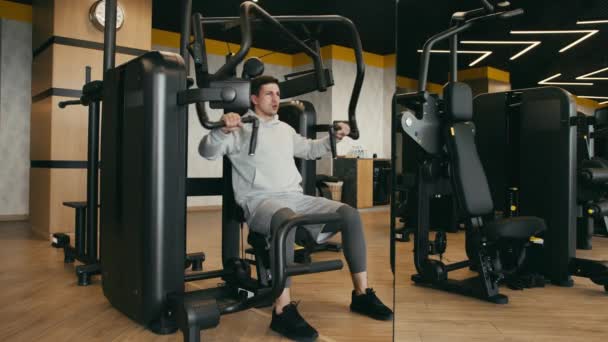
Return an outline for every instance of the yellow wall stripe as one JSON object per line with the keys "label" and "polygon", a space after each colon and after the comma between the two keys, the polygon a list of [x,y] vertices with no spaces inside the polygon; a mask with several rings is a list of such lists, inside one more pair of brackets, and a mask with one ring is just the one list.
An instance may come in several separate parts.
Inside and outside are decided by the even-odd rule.
{"label": "yellow wall stripe", "polygon": [[[385,61],[384,56],[372,53],[364,52],[363,51],[363,56],[364,62],[366,65],[380,68],[385,68]],[[353,57],[353,63],[354,61],[354,55]]]}
{"label": "yellow wall stripe", "polygon": [[506,83],[510,83],[510,74],[505,71],[490,67],[481,67],[475,68],[462,70],[458,71],[458,76],[459,80],[464,80],[489,79],[498,81]]}
{"label": "yellow wall stripe", "polygon": [[[353,49],[337,45],[329,45],[321,48],[321,55],[323,59],[327,60],[331,59],[345,61],[355,63],[355,57]],[[385,62],[386,56],[376,54],[367,52],[363,52],[363,57],[364,63],[368,66],[383,68],[387,67]],[[310,58],[305,53],[298,53],[293,56],[293,67],[295,67],[310,64],[311,62]],[[387,55],[392,57],[393,60],[395,55]],[[392,59],[389,56],[389,61]],[[394,62],[393,65],[388,66],[394,66]]]}
{"label": "yellow wall stripe", "polygon": [[163,30],[155,29],[153,27],[151,37],[152,41],[152,45],[157,45],[169,47],[174,48],[180,48],[180,34],[173,32]]}
{"label": "yellow wall stripe", "polygon": [[406,88],[404,89],[412,90],[417,89],[418,85],[418,81],[417,80],[401,76],[397,76],[397,86],[401,88]]}
{"label": "yellow wall stripe", "polygon": [[[332,54],[331,55],[331,59],[339,60],[344,61],[356,63],[354,51],[354,49],[337,45],[330,45]],[[384,60],[383,56],[376,54],[367,52],[363,52],[363,57],[364,63],[368,66],[372,66],[377,67],[384,68]]]}
{"label": "yellow wall stripe", "polygon": [[[290,67],[292,66],[292,56],[284,53],[280,53],[258,48],[251,48],[248,53],[247,57],[260,57],[264,56],[263,61],[270,64],[279,65]],[[236,44],[230,43],[226,44],[226,42],[210,39],[205,40],[208,55],[209,54],[221,55],[224,56],[230,52],[235,53],[239,50],[240,46]]]}
{"label": "yellow wall stripe", "polygon": [[32,22],[32,6],[30,5],[18,3],[13,2],[4,0],[0,0],[0,18],[19,21]]}
{"label": "yellow wall stripe", "polygon": [[[407,89],[412,91],[416,91],[418,87],[418,81],[414,79],[406,77],[401,76],[397,76],[397,85],[398,87]],[[428,82],[427,85],[427,91],[438,94],[442,94],[443,90],[443,86],[439,84]]]}
{"label": "yellow wall stripe", "polygon": [[385,68],[395,67],[396,65],[396,54],[390,54],[388,55],[383,55],[384,61],[383,63]]}
{"label": "yellow wall stripe", "polygon": [[[264,62],[277,65],[287,66],[291,67],[293,63],[292,61],[293,57],[290,55],[282,53],[276,53],[270,50],[251,48],[247,56],[248,57],[254,56],[259,57],[267,55],[264,59]],[[180,34],[173,32],[156,29],[152,29],[152,45],[164,46],[174,48],[179,48],[180,42]],[[224,56],[230,51],[234,53],[239,50],[239,45],[212,39],[205,39],[207,53]]]}
{"label": "yellow wall stripe", "polygon": [[579,96],[575,96],[576,101],[577,105],[587,107],[594,109],[599,108],[600,106],[598,102],[591,99],[578,97]]}
{"label": "yellow wall stripe", "polygon": [[490,67],[487,67],[487,75],[488,79],[490,79],[500,81],[506,83],[510,83],[510,73],[502,70]]}
{"label": "yellow wall stripe", "polygon": [[[302,53],[297,53],[292,56],[292,67],[296,67],[304,65],[311,64],[311,59],[306,54]],[[323,54],[323,47],[322,49],[322,56]]]}
{"label": "yellow wall stripe", "polygon": [[[305,53],[298,53],[293,55],[255,48],[251,48],[248,56],[264,56],[264,62],[272,64],[294,67],[311,64],[310,58]],[[351,62],[355,63],[355,58],[353,49],[336,45],[329,45],[321,48],[321,57],[326,60],[333,59]],[[157,45],[178,48],[180,35],[177,33],[154,29],[152,31],[152,44]],[[388,55],[388,63],[385,63],[386,56],[365,52],[363,53],[364,63],[369,66],[384,68],[386,64],[390,66],[394,66],[395,55]],[[219,55],[224,55],[228,53],[227,44],[221,41],[210,39],[206,39],[207,53]],[[230,43],[230,51],[237,52],[240,46]]]}
{"label": "yellow wall stripe", "polygon": [[430,82],[427,86],[427,88],[431,93],[440,94],[440,96],[443,92],[443,86],[439,84],[431,83]]}

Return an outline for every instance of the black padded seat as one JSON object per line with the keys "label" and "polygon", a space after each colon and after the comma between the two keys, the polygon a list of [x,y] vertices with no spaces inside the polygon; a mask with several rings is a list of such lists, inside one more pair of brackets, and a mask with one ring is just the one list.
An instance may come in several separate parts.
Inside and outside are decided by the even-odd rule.
{"label": "black padded seat", "polygon": [[483,228],[486,238],[490,241],[496,241],[503,238],[510,239],[527,239],[532,236],[546,230],[546,225],[544,220],[538,217],[526,216],[522,216],[520,217],[516,217],[496,220],[486,223]]}

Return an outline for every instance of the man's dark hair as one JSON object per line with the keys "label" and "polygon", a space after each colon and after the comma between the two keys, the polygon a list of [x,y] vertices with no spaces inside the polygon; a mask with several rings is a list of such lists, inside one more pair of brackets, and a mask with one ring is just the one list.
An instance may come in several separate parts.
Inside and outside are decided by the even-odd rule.
{"label": "man's dark hair", "polygon": [[252,81],[251,79],[250,88],[251,95],[255,95],[258,96],[260,90],[263,85],[271,83],[274,83],[278,85],[279,83],[278,79],[275,78],[271,76],[264,75],[256,77]]}

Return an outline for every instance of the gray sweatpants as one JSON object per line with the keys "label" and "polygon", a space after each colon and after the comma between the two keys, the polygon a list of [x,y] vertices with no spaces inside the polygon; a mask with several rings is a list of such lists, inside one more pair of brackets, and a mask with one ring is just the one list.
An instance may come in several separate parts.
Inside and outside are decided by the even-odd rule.
{"label": "gray sweatpants", "polygon": [[[342,236],[343,251],[351,273],[358,273],[366,271],[366,245],[360,216],[357,210],[345,204],[320,197],[309,196],[298,192],[291,192],[287,193],[273,193],[247,200],[243,206],[246,220],[251,230],[264,235],[271,235],[270,226],[277,226],[294,215],[309,214],[338,213],[346,224],[340,227],[325,227],[325,225],[313,225],[305,226],[318,243],[322,243],[340,231]],[[286,255],[288,264],[292,264],[294,259],[295,230],[292,230],[287,238],[286,244],[287,248]],[[290,286],[291,282],[288,277],[286,287]]]}

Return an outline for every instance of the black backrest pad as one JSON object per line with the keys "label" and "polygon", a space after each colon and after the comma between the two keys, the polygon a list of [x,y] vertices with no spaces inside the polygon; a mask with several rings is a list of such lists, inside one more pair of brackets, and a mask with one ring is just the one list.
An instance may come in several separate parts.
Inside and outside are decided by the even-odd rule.
{"label": "black backrest pad", "polygon": [[456,123],[451,127],[448,127],[447,138],[447,144],[452,166],[453,178],[454,186],[462,209],[468,216],[479,216],[489,214],[493,211],[493,204],[486,176],[478,154],[475,142],[474,124],[470,122]]}
{"label": "black backrest pad", "polygon": [[471,88],[467,84],[455,82],[456,83],[448,83],[444,88],[444,98],[446,106],[446,112],[451,121],[468,121],[472,120],[473,114],[473,100]]}

